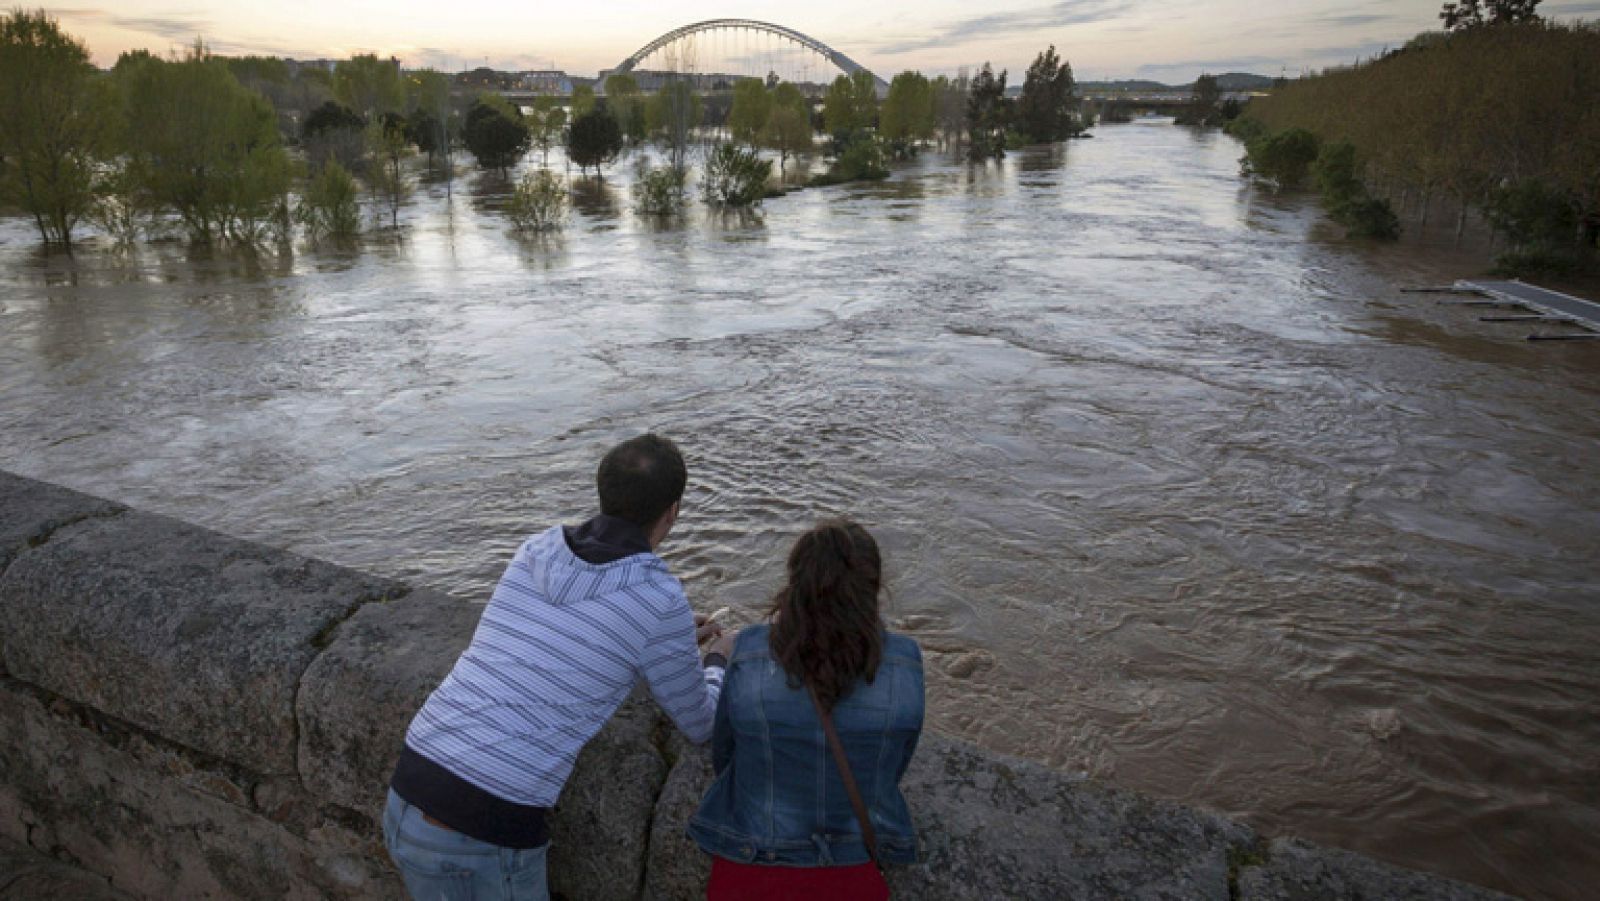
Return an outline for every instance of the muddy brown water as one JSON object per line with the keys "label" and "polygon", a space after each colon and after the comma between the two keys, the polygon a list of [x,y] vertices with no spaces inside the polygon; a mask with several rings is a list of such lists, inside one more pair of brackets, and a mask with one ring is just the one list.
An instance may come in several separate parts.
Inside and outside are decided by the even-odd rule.
{"label": "muddy brown water", "polygon": [[1479,323],[1474,312],[1397,290],[1481,272],[1484,254],[1434,235],[1379,249],[1343,242],[1305,197],[1275,197],[1240,183],[1232,139],[1140,121],[1097,130],[1096,138],[973,169],[930,153],[882,184],[796,192],[750,217],[694,213],[679,224],[648,223],[630,213],[626,169],[580,192],[568,231],[544,242],[514,240],[499,213],[503,185],[473,175],[419,192],[402,239],[252,258],[155,243],[127,253],[92,244],[72,258],[40,255],[24,219],[0,225],[0,466],[231,532],[482,600],[522,535],[589,510],[592,467],[606,445],[648,426],[675,436],[690,456],[691,489],[668,555],[697,605],[759,617],[792,537],[819,515],[856,515],[880,535],[893,570],[892,616],[928,653],[931,724],[994,748],[1398,862],[1541,898],[1583,898],[1600,875],[1600,345],[1525,343],[1526,327]]}

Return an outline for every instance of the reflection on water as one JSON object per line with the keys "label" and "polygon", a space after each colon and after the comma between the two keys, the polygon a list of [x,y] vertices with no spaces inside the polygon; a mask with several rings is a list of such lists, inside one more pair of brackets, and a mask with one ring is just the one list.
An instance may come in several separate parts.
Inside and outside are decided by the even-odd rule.
{"label": "reflection on water", "polygon": [[883,183],[798,191],[746,216],[692,209],[665,225],[632,214],[626,164],[577,187],[568,231],[536,242],[513,237],[501,215],[510,180],[487,173],[422,186],[403,233],[347,250],[201,254],[172,243],[45,257],[22,220],[0,224],[0,465],[246,536],[482,599],[522,534],[585,514],[599,452],[642,427],[675,435],[690,455],[692,490],[669,556],[698,604],[760,616],[791,538],[819,515],[855,514],[879,533],[893,565],[893,618],[927,649],[933,724],[995,748],[1246,816],[1256,823],[1537,897],[1581,897],[1600,877],[1592,836],[1600,829],[1600,453],[1600,356],[1592,345],[1528,345],[1515,330],[1395,289],[1477,272],[1479,257],[1425,244],[1371,249],[1332,240],[1305,199],[1258,194],[1237,181],[1237,144],[1221,136],[1141,123],[1097,129],[1097,138],[971,167],[928,154]]}

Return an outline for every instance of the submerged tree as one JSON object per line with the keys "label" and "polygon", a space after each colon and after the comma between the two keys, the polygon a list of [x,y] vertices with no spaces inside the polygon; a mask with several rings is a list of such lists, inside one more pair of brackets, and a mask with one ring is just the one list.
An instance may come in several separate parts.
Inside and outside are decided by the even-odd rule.
{"label": "submerged tree", "polygon": [[462,136],[468,150],[485,169],[507,170],[523,157],[531,147],[532,133],[519,110],[497,95],[485,94],[477,100],[466,116]]}
{"label": "submerged tree", "polygon": [[595,169],[597,176],[601,175],[603,167],[613,161],[622,150],[623,138],[618,121],[605,109],[597,108],[573,120],[569,130],[567,148],[568,156],[584,173],[590,168]]}
{"label": "submerged tree", "polygon": [[549,152],[552,147],[562,142],[567,122],[567,112],[556,97],[545,95],[534,99],[530,113],[525,120],[530,127],[533,144],[540,148],[542,156],[542,164],[547,165]]}
{"label": "submerged tree", "polygon": [[732,104],[728,114],[727,124],[730,133],[734,139],[752,148],[756,147],[772,113],[773,103],[772,96],[763,80],[755,78],[747,78],[736,81],[733,91]]}
{"label": "submerged tree", "polygon": [[647,108],[648,129],[666,149],[671,167],[681,173],[686,167],[690,136],[703,118],[703,102],[687,80],[673,76],[652,98]]}
{"label": "submerged tree", "polygon": [[347,171],[360,169],[364,154],[364,137],[365,121],[359,114],[331,99],[313,110],[306,118],[301,128],[300,141],[308,162],[315,171],[331,161],[338,161]]}
{"label": "submerged tree", "polygon": [[866,70],[859,70],[850,76],[838,75],[824,96],[823,115],[826,130],[831,134],[838,136],[872,128],[876,125],[877,111],[876,83],[874,76]]}
{"label": "submerged tree", "polygon": [[636,143],[644,139],[646,132],[645,101],[636,79],[629,73],[610,75],[605,82],[606,106],[617,120],[624,137],[629,143]]}
{"label": "submerged tree", "polygon": [[780,156],[780,172],[785,166],[789,156],[810,151],[813,146],[813,134],[810,118],[810,105],[797,86],[783,81],[772,90],[772,109],[762,136],[762,143],[767,147],[778,152]]}
{"label": "submerged tree", "polygon": [[1003,69],[997,77],[986,61],[970,85],[967,111],[968,153],[970,159],[976,161],[1004,157],[1005,148],[1006,112],[1004,102],[1006,73]]}
{"label": "submerged tree", "polygon": [[897,156],[907,156],[914,151],[917,143],[931,138],[935,129],[935,114],[933,84],[919,72],[905,71],[895,76],[880,111],[879,134],[884,138]]}
{"label": "submerged tree", "polygon": [[959,145],[965,127],[970,80],[964,67],[954,80],[941,75],[932,81],[934,100],[936,127],[941,140],[941,146]]}
{"label": "submerged tree", "polygon": [[330,161],[306,184],[294,215],[314,243],[326,237],[340,240],[349,239],[359,233],[361,219],[357,184],[352,176],[336,161]]}
{"label": "submerged tree", "polygon": [[149,60],[126,71],[126,153],[154,203],[177,213],[192,241],[205,244],[221,238],[251,244],[263,238],[271,226],[287,224],[287,194],[292,168],[280,140],[273,108],[262,96],[241,86],[226,66],[198,43],[185,57],[171,61]]}
{"label": "submerged tree", "polygon": [[410,156],[412,145],[405,132],[405,120],[396,114],[386,114],[375,119],[366,131],[366,143],[371,159],[366,180],[373,193],[385,206],[391,214],[391,228],[398,228],[398,209],[412,193],[412,186],[404,168],[404,160]]}
{"label": "submerged tree", "polygon": [[58,24],[45,13],[17,11],[0,18],[0,205],[13,205],[32,215],[44,243],[70,247],[74,227],[93,208],[97,160],[105,155],[110,134],[108,96],[89,58],[85,45],[60,31]]}
{"label": "submerged tree", "polygon": [[1027,70],[1022,92],[1017,104],[1017,128],[1033,143],[1049,143],[1070,138],[1082,132],[1076,108],[1075,82],[1070,64],[1058,58],[1052,44],[1046,51],[1040,53]]}

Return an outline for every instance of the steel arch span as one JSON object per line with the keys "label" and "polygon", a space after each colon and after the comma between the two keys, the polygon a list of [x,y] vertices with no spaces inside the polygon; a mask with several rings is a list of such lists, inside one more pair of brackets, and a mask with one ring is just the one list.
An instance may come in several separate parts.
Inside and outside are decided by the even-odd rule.
{"label": "steel arch span", "polygon": [[[612,71],[617,74],[627,73],[647,57],[671,43],[694,34],[723,29],[745,29],[764,32],[786,39],[822,56],[847,75],[853,75],[858,71],[870,71],[844,54],[809,36],[783,26],[758,20],[723,18],[700,21],[674,29],[659,36],[625,59]],[[888,84],[873,73],[875,85],[880,95],[887,91]]]}

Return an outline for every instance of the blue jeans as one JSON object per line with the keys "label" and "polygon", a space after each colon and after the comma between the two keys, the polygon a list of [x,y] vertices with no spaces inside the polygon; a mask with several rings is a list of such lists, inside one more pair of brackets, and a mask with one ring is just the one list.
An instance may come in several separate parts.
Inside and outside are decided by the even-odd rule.
{"label": "blue jeans", "polygon": [[383,823],[387,849],[400,870],[408,892],[417,901],[549,901],[546,873],[547,845],[534,849],[512,849],[493,845],[424,821],[422,812],[390,790]]}

